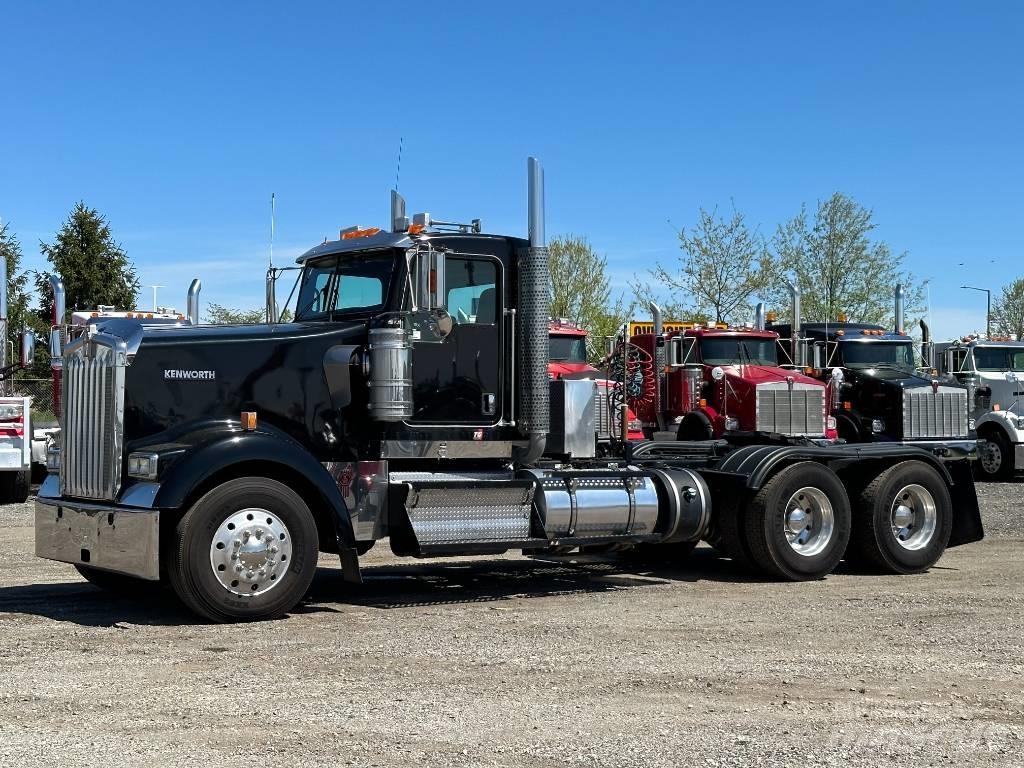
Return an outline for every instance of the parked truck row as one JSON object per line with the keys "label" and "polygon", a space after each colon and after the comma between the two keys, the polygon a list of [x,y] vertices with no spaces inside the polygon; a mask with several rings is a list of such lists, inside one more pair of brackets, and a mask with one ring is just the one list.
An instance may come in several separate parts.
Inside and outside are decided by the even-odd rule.
{"label": "parked truck row", "polygon": [[[834,409],[822,381],[774,364],[772,334],[759,329],[741,344],[727,334],[693,333],[693,363],[662,328],[635,343],[620,343],[608,376],[553,376],[542,170],[532,157],[528,168],[528,239],[482,233],[480,223],[448,224],[405,212],[405,202],[394,192],[388,229],[352,227],[302,255],[293,321],[251,326],[147,327],[136,318],[106,319],[62,346],[62,437],[34,507],[37,555],[72,564],[89,580],[112,589],[166,582],[192,611],[213,621],[266,619],[293,609],[309,588],[320,551],[337,553],[347,582],[361,581],[359,556],[381,539],[399,556],[427,557],[519,551],[548,556],[577,551],[650,551],[678,559],[703,538],[772,578],[800,580],[824,577],[845,556],[889,573],[918,573],[935,563],[947,547],[978,540],[983,534],[969,462],[903,441],[850,444],[826,441]],[[639,420],[653,419],[659,439],[628,440],[630,396],[653,401]],[[712,429],[692,436],[667,427],[696,400]],[[621,431],[603,435],[599,417],[602,387],[617,401]],[[759,396],[751,414],[735,399],[747,385]],[[651,357],[654,388],[633,378],[648,367],[637,349]],[[268,290],[268,317],[277,316],[272,286]],[[775,440],[781,430],[813,439]]]}

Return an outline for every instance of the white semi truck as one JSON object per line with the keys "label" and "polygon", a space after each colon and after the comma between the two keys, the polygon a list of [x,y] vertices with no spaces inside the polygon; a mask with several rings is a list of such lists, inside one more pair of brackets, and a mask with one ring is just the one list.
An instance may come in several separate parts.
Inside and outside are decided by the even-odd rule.
{"label": "white semi truck", "polygon": [[0,503],[24,502],[28,497],[32,475],[31,412],[32,398],[12,394],[11,378],[16,371],[31,363],[34,355],[34,336],[30,330],[23,331],[20,341],[20,353],[13,361],[9,348],[8,332],[7,269],[6,259],[0,257]]}
{"label": "white semi truck", "polygon": [[941,373],[967,386],[970,406],[979,440],[979,455],[976,468],[980,477],[991,480],[1011,479],[1016,471],[1024,469],[1024,341],[1012,340],[1008,337],[982,337],[968,336],[955,341],[934,344],[934,365]]}

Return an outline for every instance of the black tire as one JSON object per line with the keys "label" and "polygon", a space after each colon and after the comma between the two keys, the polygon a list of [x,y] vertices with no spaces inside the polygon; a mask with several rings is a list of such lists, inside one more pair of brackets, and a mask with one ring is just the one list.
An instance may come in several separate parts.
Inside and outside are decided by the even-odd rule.
{"label": "black tire", "polygon": [[7,471],[0,473],[0,503],[24,503],[28,498],[30,490],[30,470],[22,471]]}
{"label": "black tire", "polygon": [[33,463],[31,471],[31,480],[33,484],[40,484],[44,482],[48,473],[45,464]]}
{"label": "black tire", "polygon": [[86,565],[74,565],[80,575],[93,585],[107,592],[127,597],[133,597],[151,596],[159,587],[159,582],[150,581],[122,574],[103,571]]}
{"label": "black tire", "polygon": [[[851,550],[855,559],[885,573],[906,574],[925,571],[939,559],[945,550],[952,530],[953,514],[951,497],[945,480],[937,470],[921,461],[912,460],[899,463],[885,470],[867,485],[860,495],[855,509]],[[904,520],[909,513],[914,521],[909,528],[901,528],[899,535],[893,527],[902,521],[894,509],[899,494]],[[934,520],[930,526],[924,522],[928,515],[926,509],[929,496],[934,506]],[[915,542],[914,536],[924,536]],[[898,537],[903,535],[905,544]]]}
{"label": "black tire", "polygon": [[710,421],[705,414],[697,412],[692,412],[683,417],[677,432],[677,440],[682,441],[703,441],[713,439],[713,427]]}
{"label": "black tire", "polygon": [[978,479],[990,481],[1005,481],[1013,479],[1014,469],[1014,449],[1005,433],[997,428],[984,435],[985,444],[979,448],[978,460],[974,462]]}
{"label": "black tire", "polygon": [[[311,510],[296,492],[279,482],[265,478],[247,477],[229,481],[208,492],[189,509],[176,526],[169,551],[167,570],[170,584],[183,603],[196,614],[215,622],[276,619],[296,606],[307,593],[316,570],[318,551],[318,533]],[[243,539],[254,551],[243,551],[241,559],[234,557],[227,547],[217,547],[226,536],[240,543]],[[237,574],[237,581],[223,563],[231,562],[253,570]],[[224,561],[214,569],[214,549]],[[251,559],[247,566],[242,565],[247,556]],[[240,520],[236,527],[232,517]],[[264,565],[257,564],[262,556]]]}
{"label": "black tire", "polygon": [[[832,572],[842,558],[850,538],[851,526],[851,509],[846,490],[841,481],[830,469],[815,462],[807,461],[788,466],[769,480],[752,499],[745,513],[745,539],[755,565],[769,575],[793,581],[819,579]],[[792,525],[808,526],[795,532]]]}

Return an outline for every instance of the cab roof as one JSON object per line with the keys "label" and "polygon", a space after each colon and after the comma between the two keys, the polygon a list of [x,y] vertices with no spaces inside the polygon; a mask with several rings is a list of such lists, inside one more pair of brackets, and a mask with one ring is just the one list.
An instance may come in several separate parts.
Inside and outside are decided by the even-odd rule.
{"label": "cab roof", "polygon": [[[815,339],[827,339],[832,342],[840,339],[901,342],[910,340],[910,336],[906,333],[898,334],[879,325],[873,324],[845,322],[814,322],[801,324],[801,332],[808,337]],[[776,331],[781,337],[786,338],[792,335],[792,326],[788,324],[772,325],[772,330]]]}
{"label": "cab roof", "polygon": [[344,237],[345,231],[341,240],[328,240],[308,250],[296,259],[296,264],[303,265],[310,261],[339,254],[396,248],[405,249],[419,243],[427,243],[433,240],[442,240],[450,244],[452,240],[464,240],[468,243],[483,240],[495,240],[514,241],[517,248],[526,245],[527,241],[514,237],[490,234],[437,231],[427,231],[421,234],[410,234],[406,232],[390,232],[381,230],[373,234]]}

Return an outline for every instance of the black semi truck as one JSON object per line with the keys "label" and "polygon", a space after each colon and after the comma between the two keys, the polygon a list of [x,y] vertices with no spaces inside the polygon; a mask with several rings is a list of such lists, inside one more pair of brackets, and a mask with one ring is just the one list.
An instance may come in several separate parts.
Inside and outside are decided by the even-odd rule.
{"label": "black semi truck", "polygon": [[[802,580],[824,577],[845,557],[859,557],[887,572],[925,571],[951,546],[981,539],[982,529],[972,478],[964,462],[940,462],[932,453],[901,445],[770,446],[616,440],[598,454],[597,385],[591,380],[548,380],[548,273],[544,231],[542,170],[529,161],[529,239],[481,234],[479,221],[457,226],[405,215],[404,202],[393,193],[391,228],[350,229],[301,256],[294,321],[251,326],[152,328],[121,318],[96,325],[63,349],[62,444],[35,504],[36,554],[72,564],[90,581],[113,590],[166,581],[192,611],[213,621],[265,619],[283,614],[304,598],[321,552],[338,553],[346,581],[360,582],[359,555],[383,538],[398,556],[424,557],[521,551],[530,554],[632,549],[682,558],[702,538],[775,578]],[[273,321],[277,305],[268,289],[268,314]]]}

